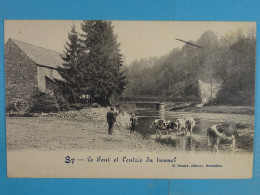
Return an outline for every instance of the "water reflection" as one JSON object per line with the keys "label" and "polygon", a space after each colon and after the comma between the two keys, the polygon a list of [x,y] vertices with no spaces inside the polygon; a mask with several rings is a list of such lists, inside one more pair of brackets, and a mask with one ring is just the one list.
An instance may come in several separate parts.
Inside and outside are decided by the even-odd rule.
{"label": "water reflection", "polygon": [[166,112],[164,111],[157,111],[156,114],[156,116],[160,119],[166,120]]}
{"label": "water reflection", "polygon": [[[185,150],[186,151],[201,151],[208,150],[207,143],[207,137],[205,136],[196,135],[186,136],[181,136],[171,135],[169,139],[164,138],[166,137],[159,138],[155,141],[157,141],[163,144],[166,144],[173,147],[177,150],[181,151]],[[153,136],[150,137],[153,138]]]}
{"label": "water reflection", "polygon": [[[164,111],[157,112],[154,110],[147,110],[143,109],[141,110],[136,110],[139,114],[137,130],[139,132],[147,139],[155,139],[155,127],[149,129],[152,123],[156,119],[162,119],[174,121],[178,118],[186,118],[190,117],[195,119],[196,125],[193,130],[193,134],[189,136],[176,136],[175,131],[171,134],[168,140],[166,135],[162,135],[162,137],[156,140],[162,144],[166,144],[169,146],[181,151],[209,151],[206,132],[207,128],[215,124],[221,123],[226,121],[236,123],[241,122],[242,119],[249,123],[253,124],[253,117],[249,115],[245,115],[241,116],[237,114],[233,114],[195,113]],[[246,133],[248,134],[244,134],[237,139],[236,146],[236,150],[241,151],[253,151],[253,128]],[[225,150],[229,150],[230,143],[225,143],[220,143],[219,149]]]}

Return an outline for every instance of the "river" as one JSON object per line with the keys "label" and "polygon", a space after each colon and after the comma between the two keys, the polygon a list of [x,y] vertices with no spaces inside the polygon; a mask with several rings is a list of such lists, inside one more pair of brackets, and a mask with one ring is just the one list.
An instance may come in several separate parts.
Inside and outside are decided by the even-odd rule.
{"label": "river", "polygon": [[[144,138],[149,139],[155,139],[155,127],[149,129],[154,119],[162,119],[174,121],[178,118],[192,118],[196,121],[196,125],[193,130],[193,134],[190,136],[176,136],[175,132],[171,134],[170,139],[166,140],[166,136],[162,136],[162,138],[155,140],[163,144],[165,144],[177,151],[209,151],[207,139],[207,128],[215,124],[218,124],[224,122],[231,122],[235,124],[239,124],[238,132],[239,136],[236,142],[236,145],[234,151],[237,152],[253,152],[254,125],[254,115],[242,114],[234,114],[212,113],[204,113],[186,112],[164,111],[159,112],[152,108],[136,108],[133,112],[138,113],[138,124],[135,130],[140,133]],[[220,142],[219,149],[220,150],[229,152],[230,150],[231,152],[230,143],[226,142]]]}

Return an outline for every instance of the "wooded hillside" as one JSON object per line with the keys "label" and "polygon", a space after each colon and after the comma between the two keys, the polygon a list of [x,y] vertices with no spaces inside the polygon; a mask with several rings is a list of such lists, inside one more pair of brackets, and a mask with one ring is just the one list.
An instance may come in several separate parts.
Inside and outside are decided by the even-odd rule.
{"label": "wooded hillside", "polygon": [[124,94],[128,96],[135,95],[158,95],[181,96],[199,96],[197,85],[199,79],[206,83],[217,82],[222,83],[222,88],[214,101],[219,104],[254,105],[255,75],[256,37],[255,29],[251,28],[245,34],[240,31],[223,36],[219,38],[214,32],[210,31],[203,33],[199,39],[195,41],[188,41],[194,43],[202,47],[200,48],[185,44],[181,49],[177,48],[173,49],[170,53],[164,56],[137,60],[130,65],[127,71],[128,79],[128,83]]}

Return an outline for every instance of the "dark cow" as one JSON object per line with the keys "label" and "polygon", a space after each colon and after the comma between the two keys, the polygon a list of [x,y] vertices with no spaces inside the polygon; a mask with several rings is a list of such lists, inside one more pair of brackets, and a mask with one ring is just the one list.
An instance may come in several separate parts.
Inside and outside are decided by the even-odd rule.
{"label": "dark cow", "polygon": [[169,134],[172,130],[173,132],[173,129],[177,128],[177,124],[168,120],[169,121],[158,119],[156,119],[156,121],[155,119],[150,127],[151,130],[152,126],[155,126],[156,128],[156,140],[157,138],[158,133],[160,138],[162,133],[162,132],[166,132],[167,136],[167,140],[169,136]]}
{"label": "dark cow", "polygon": [[219,124],[211,126],[207,131],[208,140],[208,144],[211,148],[212,152],[213,150],[218,151],[218,147],[220,139],[221,140],[226,140],[231,141],[231,148],[233,148],[234,150],[236,138],[238,137],[238,135],[237,130],[235,125],[231,123],[221,123],[223,124]]}

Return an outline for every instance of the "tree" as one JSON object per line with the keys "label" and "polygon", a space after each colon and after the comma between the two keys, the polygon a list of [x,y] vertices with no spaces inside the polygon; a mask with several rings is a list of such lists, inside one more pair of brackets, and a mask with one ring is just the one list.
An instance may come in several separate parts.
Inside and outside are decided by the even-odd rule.
{"label": "tree", "polygon": [[84,68],[82,72],[84,81],[87,85],[86,87],[87,93],[89,93],[95,102],[99,103],[102,105],[109,105],[111,100],[121,94],[125,88],[126,82],[126,78],[124,73],[121,68],[122,66],[122,56],[119,47],[120,45],[117,41],[117,37],[113,31],[113,27],[111,21],[83,21],[82,25],[81,25],[83,33],[82,36],[82,43],[85,55],[83,65]]}
{"label": "tree", "polygon": [[63,79],[63,81],[58,81],[56,82],[60,83],[63,87],[64,96],[72,103],[78,103],[80,99],[80,95],[82,94],[82,89],[84,86],[84,79],[82,73],[82,65],[81,67],[83,53],[82,48],[80,42],[79,36],[74,25],[73,25],[70,32],[68,34],[68,40],[65,45],[64,48],[64,56],[62,57],[64,61],[63,66],[58,68],[59,73]]}
{"label": "tree", "polygon": [[222,88],[217,97],[217,101],[221,103],[230,103],[238,105],[254,105],[254,94],[255,72],[255,65],[256,41],[255,37],[253,33],[255,29],[251,29],[251,31],[246,36],[241,30],[231,36],[227,36],[224,38],[222,38],[221,50],[222,54],[219,63],[220,64],[216,72],[222,78],[223,82]]}

